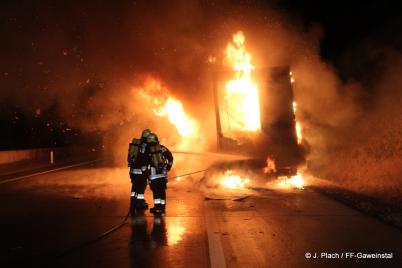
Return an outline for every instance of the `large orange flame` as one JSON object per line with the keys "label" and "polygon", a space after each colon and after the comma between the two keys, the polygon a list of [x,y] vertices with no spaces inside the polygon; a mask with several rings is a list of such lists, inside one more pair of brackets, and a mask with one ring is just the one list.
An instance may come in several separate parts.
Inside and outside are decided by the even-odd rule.
{"label": "large orange flame", "polygon": [[156,109],[154,111],[157,116],[167,116],[169,122],[175,126],[178,132],[181,137],[189,137],[195,134],[198,128],[196,122],[186,114],[180,101],[176,100],[169,96],[163,106]]}
{"label": "large orange flame", "polygon": [[234,35],[232,41],[227,46],[225,52],[225,61],[233,70],[235,74],[235,79],[226,82],[225,87],[225,96],[228,116],[231,119],[230,130],[251,131],[257,131],[261,129],[259,102],[259,91],[256,83],[252,78],[252,71],[255,69],[251,62],[251,54],[246,50],[245,43],[245,38],[242,32],[240,31]]}
{"label": "large orange flame", "polygon": [[154,114],[159,117],[164,117],[176,128],[177,132],[182,138],[180,145],[181,149],[187,148],[187,143],[188,139],[195,139],[198,137],[198,133],[199,127],[197,122],[191,117],[186,113],[181,102],[170,95],[168,89],[158,80],[154,78],[148,78],[145,82],[144,87],[140,91],[141,96],[148,101]]}

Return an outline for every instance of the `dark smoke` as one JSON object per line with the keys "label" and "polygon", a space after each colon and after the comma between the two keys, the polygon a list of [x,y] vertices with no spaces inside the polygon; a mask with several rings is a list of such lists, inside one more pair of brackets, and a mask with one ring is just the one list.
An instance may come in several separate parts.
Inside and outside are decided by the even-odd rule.
{"label": "dark smoke", "polygon": [[[396,201],[401,202],[402,170],[402,81],[400,75],[402,71],[402,40],[400,36],[400,29],[402,22],[401,18],[391,19],[381,25],[357,45],[344,53],[338,63],[340,76],[347,81],[345,88],[341,91],[344,97],[339,100],[352,102],[354,104],[346,106],[353,108],[355,112],[345,114],[345,110],[334,109],[332,115],[336,116],[344,114],[350,116],[345,118],[336,124],[320,121],[315,115],[304,113],[309,119],[308,127],[311,134],[310,144],[312,148],[310,168],[316,175],[336,182],[339,186],[389,201]],[[337,107],[331,105],[331,109]]]}

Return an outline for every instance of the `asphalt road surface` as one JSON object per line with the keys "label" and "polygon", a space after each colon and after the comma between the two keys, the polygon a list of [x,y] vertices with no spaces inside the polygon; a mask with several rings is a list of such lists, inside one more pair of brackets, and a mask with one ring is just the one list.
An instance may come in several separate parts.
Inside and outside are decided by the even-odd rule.
{"label": "asphalt road surface", "polygon": [[[148,212],[129,217],[126,224],[111,234],[93,243],[84,246],[85,242],[90,241],[122,222],[128,210],[130,186],[126,168],[113,168],[99,162],[29,177],[0,184],[0,267],[216,267],[402,267],[402,232],[397,229],[330,199],[307,188],[302,190],[278,190],[270,189],[234,194],[245,197],[239,199],[224,195],[215,199],[206,198],[208,192],[202,191],[196,182],[201,174],[179,180],[171,180],[168,185],[167,214],[163,217],[155,217]],[[392,253],[392,259],[362,259],[362,254]],[[152,204],[151,191],[147,188],[146,199]]]}

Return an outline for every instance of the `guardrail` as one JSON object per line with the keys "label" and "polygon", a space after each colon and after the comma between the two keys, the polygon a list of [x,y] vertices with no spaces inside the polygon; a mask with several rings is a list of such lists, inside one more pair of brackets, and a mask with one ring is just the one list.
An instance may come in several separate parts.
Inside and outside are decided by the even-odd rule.
{"label": "guardrail", "polygon": [[21,150],[14,150],[0,151],[0,165],[9,164],[20,162],[34,162],[39,161],[43,162],[47,161],[52,164],[60,159],[64,159],[73,156],[78,155],[82,156],[85,154],[92,154],[99,153],[95,150],[86,148],[78,147],[60,147],[58,148],[44,148]]}

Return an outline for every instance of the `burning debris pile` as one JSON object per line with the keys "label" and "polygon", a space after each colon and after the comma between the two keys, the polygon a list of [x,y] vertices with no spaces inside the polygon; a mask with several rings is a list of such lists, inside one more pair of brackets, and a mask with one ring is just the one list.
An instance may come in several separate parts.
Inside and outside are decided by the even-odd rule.
{"label": "burning debris pile", "polygon": [[302,173],[301,172],[297,172],[297,175],[291,176],[290,178],[285,176],[279,176],[278,179],[277,186],[284,188],[293,188],[304,189],[302,188],[306,185],[305,184]]}
{"label": "burning debris pile", "polygon": [[298,171],[297,170],[296,175],[292,174],[286,175],[278,174],[278,170],[276,168],[275,160],[268,156],[268,157],[266,161],[266,165],[263,170],[263,171],[266,176],[275,178],[277,178],[273,181],[268,182],[268,185],[274,186],[278,186],[281,188],[295,188],[302,189],[305,185],[305,183],[302,172]]}
{"label": "burning debris pile", "polygon": [[[302,190],[307,185],[303,174],[300,170],[294,175],[281,175],[277,173],[274,166],[267,173],[267,167],[263,168],[259,168],[260,164],[257,159],[249,159],[247,160],[236,160],[214,164],[196,184],[199,184],[201,188],[208,196],[212,195],[216,197],[223,196],[239,195],[243,194],[252,195],[258,195],[258,191],[262,189],[289,190]],[[275,165],[273,161],[270,164]]]}
{"label": "burning debris pile", "polygon": [[248,166],[250,162],[238,161],[233,162],[218,164],[213,165],[210,170],[207,171],[204,176],[200,181],[200,186],[207,194],[212,193],[216,195],[220,194],[225,195],[232,193],[242,193],[250,191],[255,184],[259,177],[259,175],[256,170],[252,169]]}
{"label": "burning debris pile", "polygon": [[250,182],[250,179],[241,177],[240,175],[235,175],[232,170],[226,170],[223,175],[220,182],[222,186],[223,186],[230,189],[243,188],[247,186]]}

